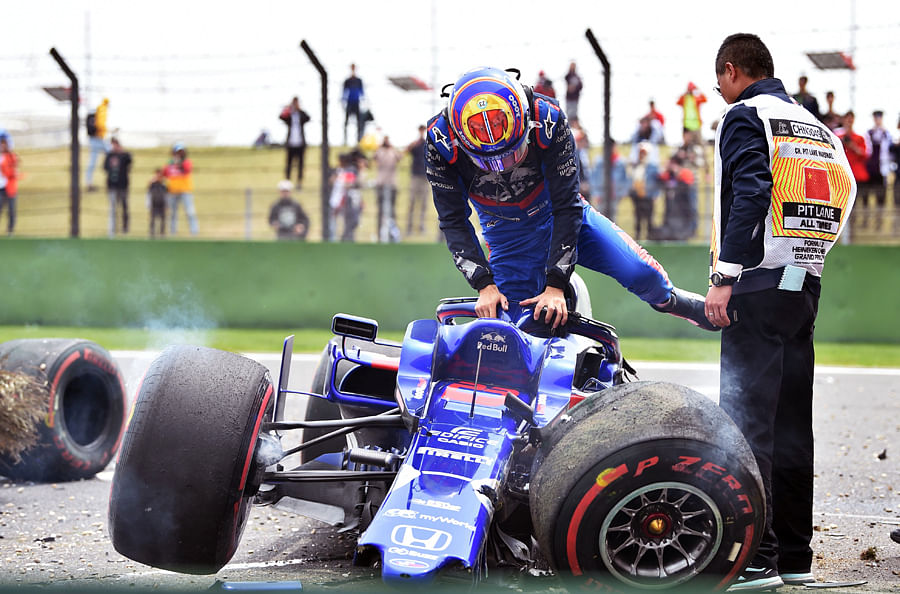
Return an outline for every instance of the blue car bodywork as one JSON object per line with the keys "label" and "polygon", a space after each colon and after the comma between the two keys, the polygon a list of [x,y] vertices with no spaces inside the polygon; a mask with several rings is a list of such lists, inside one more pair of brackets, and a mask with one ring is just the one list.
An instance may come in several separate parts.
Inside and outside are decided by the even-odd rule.
{"label": "blue car bodywork", "polygon": [[[399,446],[403,457],[391,486],[358,543],[358,551],[378,551],[384,581],[432,580],[443,568],[461,569],[478,576],[483,569],[485,547],[496,508],[503,505],[519,452],[526,446],[530,432],[538,431],[585,397],[574,385],[579,369],[590,368],[590,378],[577,378],[580,386],[588,383],[592,392],[612,385],[620,379],[623,363],[613,327],[573,314],[565,336],[553,336],[548,327],[532,318],[532,310],[503,312],[500,319],[477,319],[458,325],[460,318],[475,318],[473,299],[443,301],[435,319],[414,321],[407,328],[398,359],[332,342],[324,397],[335,404],[372,409],[373,416],[398,406],[408,431],[408,442]],[[396,399],[342,391],[335,373],[343,359],[357,367],[396,370]],[[584,352],[591,350],[594,364],[585,366]],[[352,322],[359,319],[338,315],[336,319]]]}
{"label": "blue car bodywork", "polygon": [[[632,381],[613,327],[591,319],[588,305],[579,310],[576,287],[567,322],[554,330],[534,317],[534,311],[511,307],[497,318],[476,318],[474,299],[444,300],[433,319],[412,321],[401,343],[378,340],[375,321],[339,313],[331,320],[334,337],[322,353],[309,392],[289,390],[293,337],[286,339],[277,390],[265,365],[240,355],[197,346],[174,347],[161,354],[142,383],[112,485],[109,516],[113,543],[119,553],[147,565],[189,573],[216,573],[233,558],[252,504],[273,505],[326,522],[342,531],[357,530],[354,564],[377,566],[385,583],[417,585],[446,580],[474,584],[487,577],[487,567],[533,567],[536,561],[583,586],[656,589],[686,585],[726,589],[752,559],[764,529],[765,492],[753,453],[736,424],[707,396],[670,382]],[[307,396],[292,402],[289,415],[286,402],[293,393]],[[298,441],[287,435],[300,429]]]}

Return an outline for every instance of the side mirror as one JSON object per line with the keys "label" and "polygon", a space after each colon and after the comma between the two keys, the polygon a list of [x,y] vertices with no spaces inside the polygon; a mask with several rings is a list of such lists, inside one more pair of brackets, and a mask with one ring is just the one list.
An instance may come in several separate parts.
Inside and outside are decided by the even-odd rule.
{"label": "side mirror", "polygon": [[360,339],[368,341],[374,341],[377,335],[378,325],[377,321],[370,319],[344,314],[337,314],[333,317],[332,324],[332,331],[335,335]]}

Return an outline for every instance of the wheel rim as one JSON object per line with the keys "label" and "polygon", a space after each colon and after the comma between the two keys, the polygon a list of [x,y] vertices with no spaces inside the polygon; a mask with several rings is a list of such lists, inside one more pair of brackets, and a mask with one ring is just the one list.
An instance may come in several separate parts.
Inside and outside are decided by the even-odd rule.
{"label": "wheel rim", "polygon": [[620,580],[630,585],[643,588],[667,588],[686,581],[703,571],[720,547],[723,530],[722,516],[715,502],[701,490],[690,484],[675,482],[661,482],[644,486],[625,494],[604,520],[599,535],[599,550],[606,568]]}

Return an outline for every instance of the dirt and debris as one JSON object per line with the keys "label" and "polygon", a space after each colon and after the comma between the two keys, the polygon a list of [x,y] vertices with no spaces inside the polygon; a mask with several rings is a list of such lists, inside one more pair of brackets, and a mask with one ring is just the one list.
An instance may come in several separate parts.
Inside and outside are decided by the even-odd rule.
{"label": "dirt and debris", "polygon": [[877,561],[877,547],[871,546],[863,550],[860,554],[860,559],[864,561]]}
{"label": "dirt and debris", "polygon": [[38,442],[37,424],[46,415],[47,389],[43,383],[26,374],[0,369],[0,454],[8,456],[14,461],[18,461],[23,452]]}

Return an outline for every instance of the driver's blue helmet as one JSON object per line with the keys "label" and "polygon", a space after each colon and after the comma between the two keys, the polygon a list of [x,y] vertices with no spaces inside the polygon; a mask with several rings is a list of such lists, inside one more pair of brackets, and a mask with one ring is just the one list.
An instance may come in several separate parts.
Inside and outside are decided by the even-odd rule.
{"label": "driver's blue helmet", "polygon": [[495,68],[483,67],[468,71],[455,84],[449,96],[447,113],[451,129],[456,136],[458,146],[482,170],[499,172],[510,169],[521,163],[527,153],[529,130],[529,107],[524,89],[514,75]]}

